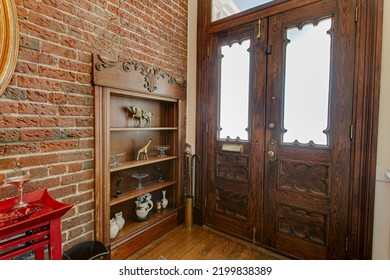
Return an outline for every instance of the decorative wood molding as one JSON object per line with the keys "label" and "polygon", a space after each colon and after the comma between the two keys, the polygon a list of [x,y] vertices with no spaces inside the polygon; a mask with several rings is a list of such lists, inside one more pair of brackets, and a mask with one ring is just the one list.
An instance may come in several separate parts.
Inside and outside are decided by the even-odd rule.
{"label": "decorative wood molding", "polygon": [[0,96],[4,91],[10,81],[14,72],[17,60],[18,53],[19,47],[19,31],[17,18],[16,7],[14,1],[10,0],[0,0]]}
{"label": "decorative wood molding", "polygon": [[356,34],[355,90],[354,94],[355,98],[354,111],[354,144],[352,154],[352,161],[353,171],[351,177],[349,220],[348,228],[349,232],[348,237],[349,241],[347,254],[350,259],[372,259],[373,228],[376,174],[376,166],[378,131],[379,108],[380,78],[382,43],[383,15],[383,0],[379,0],[367,1],[361,0],[357,1],[359,13]]}
{"label": "decorative wood molding", "polygon": [[144,63],[131,60],[126,60],[114,62],[108,60],[97,54],[94,54],[93,58],[94,80],[95,85],[105,86],[127,90],[131,90],[141,92],[150,93],[182,99],[186,99],[186,83],[184,79],[180,78],[175,78],[161,69],[144,64]]}

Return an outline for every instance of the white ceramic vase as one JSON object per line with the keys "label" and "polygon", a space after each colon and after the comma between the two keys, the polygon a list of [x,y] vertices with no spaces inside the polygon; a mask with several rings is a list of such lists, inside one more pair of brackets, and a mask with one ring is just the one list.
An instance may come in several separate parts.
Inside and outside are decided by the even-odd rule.
{"label": "white ceramic vase", "polygon": [[162,190],[162,192],[163,198],[161,200],[163,209],[164,208],[166,208],[168,204],[168,199],[166,197],[166,190]]}
{"label": "white ceramic vase", "polygon": [[116,223],[115,218],[112,218],[110,221],[110,238],[112,239],[116,237],[119,231],[119,228],[117,224]]}
{"label": "white ceramic vase", "polygon": [[116,223],[118,226],[118,227],[120,231],[123,227],[125,223],[125,220],[124,220],[122,212],[119,212],[115,214],[115,219]]}

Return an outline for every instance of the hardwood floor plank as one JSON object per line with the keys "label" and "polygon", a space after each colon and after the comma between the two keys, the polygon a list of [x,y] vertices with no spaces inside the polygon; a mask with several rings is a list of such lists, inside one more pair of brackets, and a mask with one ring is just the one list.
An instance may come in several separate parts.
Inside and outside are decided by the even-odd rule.
{"label": "hardwood floor plank", "polygon": [[156,260],[162,257],[171,260],[278,260],[286,258],[270,251],[254,246],[236,238],[230,237],[209,228],[195,225],[191,228],[186,228],[185,225],[180,225],[158,239],[127,258],[129,260]]}

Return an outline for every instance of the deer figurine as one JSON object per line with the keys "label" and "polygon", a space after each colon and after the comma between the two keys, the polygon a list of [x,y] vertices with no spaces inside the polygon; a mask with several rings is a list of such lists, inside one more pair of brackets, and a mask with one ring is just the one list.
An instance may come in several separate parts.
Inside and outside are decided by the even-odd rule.
{"label": "deer figurine", "polygon": [[151,137],[150,139],[146,145],[139,150],[137,156],[137,160],[140,160],[141,159],[141,155],[144,155],[144,159],[148,160],[148,157],[147,153],[148,151],[148,147],[153,140]]}

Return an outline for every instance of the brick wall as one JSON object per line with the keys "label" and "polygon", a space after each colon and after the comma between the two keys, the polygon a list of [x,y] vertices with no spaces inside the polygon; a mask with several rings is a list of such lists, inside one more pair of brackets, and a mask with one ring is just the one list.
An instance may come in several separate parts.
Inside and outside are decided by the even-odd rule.
{"label": "brick wall", "polygon": [[174,76],[186,77],[187,45],[187,0],[16,0],[20,33],[20,46],[18,60],[14,76],[6,90],[0,98],[0,200],[17,195],[16,188],[1,183],[3,179],[14,174],[16,167],[30,171],[35,180],[26,187],[26,192],[47,187],[52,196],[65,203],[71,203],[75,205],[65,216],[62,223],[64,250],[82,241],[93,238],[94,200],[94,119],[91,53],[97,52],[111,59],[131,58],[153,66],[161,67]]}

